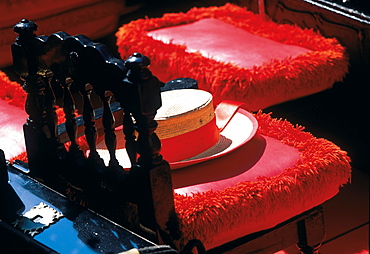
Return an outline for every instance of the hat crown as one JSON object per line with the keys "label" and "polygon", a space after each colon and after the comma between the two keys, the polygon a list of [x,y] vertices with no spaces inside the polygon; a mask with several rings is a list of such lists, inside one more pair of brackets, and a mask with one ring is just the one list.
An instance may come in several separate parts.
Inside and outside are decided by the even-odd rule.
{"label": "hat crown", "polygon": [[193,131],[207,124],[214,119],[214,111],[212,95],[208,92],[202,90],[192,89],[179,89],[177,90],[166,91],[161,93],[162,99],[162,106],[158,111],[155,119],[158,123],[158,127],[156,131],[157,135],[162,139],[169,138]]}

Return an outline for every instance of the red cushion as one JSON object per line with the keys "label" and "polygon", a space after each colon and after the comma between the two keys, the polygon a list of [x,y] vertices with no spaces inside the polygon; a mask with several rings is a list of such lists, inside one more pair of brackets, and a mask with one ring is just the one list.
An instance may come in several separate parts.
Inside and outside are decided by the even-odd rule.
{"label": "red cushion", "polygon": [[[172,171],[172,179],[176,194],[187,196],[193,196],[197,199],[197,194],[202,195],[210,191],[217,195],[217,191],[228,193],[227,188],[232,189],[242,182],[256,182],[261,181],[261,192],[262,194],[263,178],[279,178],[287,170],[293,168],[299,161],[301,154],[298,149],[284,144],[277,139],[262,135],[257,135],[247,144],[225,156],[189,167],[175,170]],[[273,227],[282,222],[326,201],[338,193],[338,185],[331,183],[327,183],[324,191],[318,192],[313,198],[311,190],[307,190],[307,196],[302,192],[300,200],[295,200],[296,194],[292,195],[292,200],[287,199],[286,195],[282,200],[279,196],[279,192],[276,192],[276,197],[267,202],[261,202],[261,206],[251,207],[245,220],[235,215],[235,225],[231,226],[227,225],[228,218],[223,223],[223,218],[221,214],[217,223],[222,230],[218,230],[217,234],[207,235],[207,229],[203,228],[204,232],[197,233],[197,237],[205,235],[203,240],[207,250],[251,233],[259,231]],[[234,190],[234,197],[229,197],[237,199],[240,194],[238,191]],[[206,206],[212,206],[212,201],[208,200],[209,204]],[[228,206],[229,211],[232,213],[233,208]],[[247,200],[247,196],[242,198]],[[235,206],[235,210],[239,206]]]}
{"label": "red cushion", "polygon": [[[334,39],[325,38],[311,30],[304,30],[294,26],[277,24],[273,22],[264,20],[259,16],[240,7],[228,3],[221,7],[194,8],[185,13],[167,13],[160,18],[144,19],[136,20],[122,26],[116,34],[118,48],[122,58],[125,59],[134,52],[139,52],[151,58],[151,69],[156,76],[165,82],[175,78],[184,77],[192,78],[198,81],[199,88],[212,93],[216,103],[225,100],[239,101],[245,103],[248,110],[256,111],[277,104],[319,92],[332,87],[335,82],[342,80],[348,70],[348,60],[345,53],[345,49]],[[163,37],[166,42],[152,37]]]}

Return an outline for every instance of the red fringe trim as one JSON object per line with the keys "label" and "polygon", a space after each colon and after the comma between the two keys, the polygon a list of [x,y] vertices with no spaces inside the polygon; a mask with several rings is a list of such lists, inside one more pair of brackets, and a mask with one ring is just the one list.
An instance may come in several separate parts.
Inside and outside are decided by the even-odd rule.
{"label": "red fringe trim", "polygon": [[21,85],[18,82],[12,81],[9,78],[4,72],[0,70],[0,99],[7,101],[10,105],[13,105],[19,107],[24,107],[27,95],[25,91],[23,90]]}
{"label": "red fringe trim", "polygon": [[[199,8],[194,8],[185,13],[167,13],[162,18],[140,19],[122,26],[116,34],[118,49],[124,60],[134,52],[139,52],[148,56],[151,60],[153,73],[165,82],[175,78],[184,77],[190,77],[197,80],[201,89],[212,92],[216,103],[226,99],[245,102],[250,110],[257,110],[271,105],[271,101],[284,101],[285,98],[292,99],[295,95],[308,94],[330,88],[336,81],[341,81],[348,71],[348,60],[344,49],[336,39],[329,39],[323,37],[312,30],[303,30],[296,26],[278,24],[264,21],[260,16],[232,4],[227,4],[221,7]],[[253,34],[282,43],[304,47],[313,51],[283,61],[273,60],[269,63],[249,69],[243,69],[228,63],[223,63],[204,57],[198,53],[186,53],[186,47],[170,43],[166,44],[147,35],[147,31],[194,22],[204,18],[216,18],[222,21],[246,30]]]}

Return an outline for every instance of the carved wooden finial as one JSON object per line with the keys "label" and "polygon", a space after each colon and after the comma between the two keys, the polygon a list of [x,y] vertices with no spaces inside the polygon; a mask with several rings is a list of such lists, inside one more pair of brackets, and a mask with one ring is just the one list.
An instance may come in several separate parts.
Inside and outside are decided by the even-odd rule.
{"label": "carved wooden finial", "polygon": [[15,25],[13,29],[15,33],[19,34],[21,36],[34,36],[35,31],[37,31],[38,25],[35,23],[27,19],[22,19],[20,22]]}
{"label": "carved wooden finial", "polygon": [[[155,132],[158,123],[154,119],[157,111],[161,106],[160,88],[164,86],[162,82],[154,76],[148,68],[150,64],[149,58],[139,53],[135,52],[125,61],[125,66],[127,69],[127,74],[124,80],[125,94],[129,94],[131,98],[125,98],[123,107],[125,112],[126,126],[124,123],[124,130],[126,138],[126,145],[132,165],[137,163],[134,160],[134,149],[140,155],[138,162],[139,166],[148,165],[152,166],[161,163],[163,157],[160,155],[161,143]],[[139,133],[136,142],[130,139],[135,139],[134,132],[134,128]],[[129,122],[132,116],[136,120],[135,127]]]}

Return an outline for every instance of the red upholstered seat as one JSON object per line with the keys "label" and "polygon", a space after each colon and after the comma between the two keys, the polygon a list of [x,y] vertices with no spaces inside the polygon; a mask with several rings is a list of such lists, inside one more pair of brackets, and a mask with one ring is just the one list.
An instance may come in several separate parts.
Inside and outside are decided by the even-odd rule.
{"label": "red upholstered seat", "polygon": [[135,51],[143,53],[151,59],[151,71],[164,82],[179,77],[189,77],[197,80],[201,89],[211,92],[217,102],[227,99],[246,103],[247,109],[255,111],[273,105],[319,92],[332,87],[335,82],[341,81],[347,71],[348,61],[343,48],[336,39],[325,38],[310,30],[303,30],[297,27],[289,25],[281,25],[268,21],[242,8],[227,3],[224,7],[194,8],[186,13],[169,13],[160,18],[136,20],[122,26],[116,34],[117,42],[122,58],[126,58]]}
{"label": "red upholstered seat", "polygon": [[259,125],[257,135],[245,145],[225,156],[185,168],[173,170],[172,174],[175,191],[175,206],[181,220],[183,234],[185,238],[202,240],[207,250],[248,234],[271,228],[288,219],[322,203],[337,194],[340,186],[346,183],[350,177],[350,171],[349,159],[344,151],[329,141],[313,137],[310,133],[304,132],[302,127],[292,126],[289,122],[270,118],[268,114],[259,113],[255,115]]}
{"label": "red upholstered seat", "polygon": [[[248,234],[270,228],[331,198],[338,193],[340,186],[347,183],[350,178],[351,170],[347,154],[330,141],[316,138],[309,133],[303,131],[303,127],[295,126],[284,120],[272,119],[269,114],[261,113],[255,114],[259,126],[256,136],[244,145],[226,155],[204,162],[187,167],[172,170],[172,177],[175,196],[175,208],[179,218],[184,242],[193,239],[198,239],[202,241],[207,249],[215,247]],[[12,121],[6,121],[6,125],[1,125],[0,133],[4,134],[8,128],[18,133],[16,142],[8,139],[7,135],[0,135],[0,144],[9,159],[17,149],[22,152],[25,148],[19,133],[26,117],[22,109],[9,104],[1,99],[2,110],[0,117],[11,113]]]}

